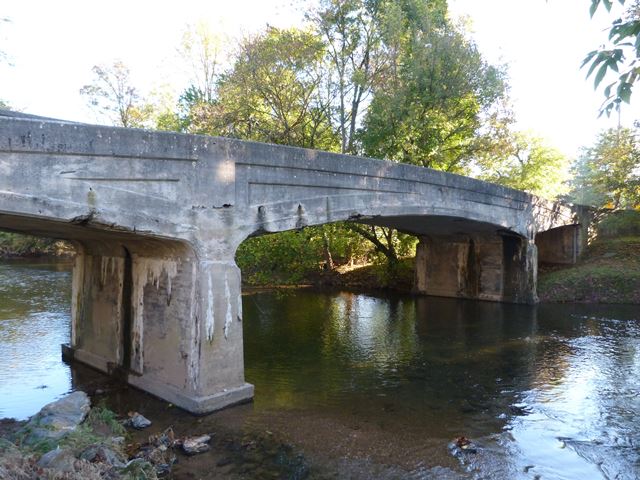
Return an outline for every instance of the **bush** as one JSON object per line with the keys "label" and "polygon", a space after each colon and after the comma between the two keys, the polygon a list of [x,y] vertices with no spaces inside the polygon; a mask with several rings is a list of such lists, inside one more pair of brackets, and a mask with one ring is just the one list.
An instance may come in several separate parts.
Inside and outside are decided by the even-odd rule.
{"label": "bush", "polygon": [[601,220],[597,227],[598,237],[604,237],[633,236],[640,236],[640,211],[632,210],[622,210],[610,213]]}
{"label": "bush", "polygon": [[69,254],[72,250],[69,244],[60,240],[6,232],[0,232],[0,257],[17,257],[32,256],[55,255],[62,255]]}

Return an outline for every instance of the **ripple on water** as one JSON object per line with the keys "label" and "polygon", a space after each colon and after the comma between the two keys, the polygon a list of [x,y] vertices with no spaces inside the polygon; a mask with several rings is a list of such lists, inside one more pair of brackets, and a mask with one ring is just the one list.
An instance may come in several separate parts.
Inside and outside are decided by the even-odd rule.
{"label": "ripple on water", "polygon": [[0,356],[3,360],[0,364],[0,417],[10,417],[24,419],[35,413],[46,403],[69,391],[71,387],[70,370],[61,360],[60,345],[69,341],[70,295],[70,273],[68,269],[61,271],[58,265],[47,266],[39,265],[0,265]]}
{"label": "ripple on water", "polygon": [[[243,297],[246,379],[256,386],[255,404],[211,416],[262,431],[278,431],[309,453],[333,462],[356,478],[367,478],[364,472],[378,472],[381,478],[405,478],[534,478],[575,479],[640,477],[638,461],[640,441],[636,420],[640,405],[640,315],[636,307],[543,305],[536,308],[441,299],[300,291],[282,295],[266,292]],[[0,354],[5,361],[0,367],[0,414],[24,418],[71,387],[68,368],[60,361],[59,345],[68,339],[70,273],[52,270],[2,267],[0,271]],[[465,435],[480,446],[476,455],[454,459],[446,447],[454,437]]]}

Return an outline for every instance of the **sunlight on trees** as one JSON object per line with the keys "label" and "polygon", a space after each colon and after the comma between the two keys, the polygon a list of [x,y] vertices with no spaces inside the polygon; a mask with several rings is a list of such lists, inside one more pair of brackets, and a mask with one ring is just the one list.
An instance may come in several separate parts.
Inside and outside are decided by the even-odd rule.
{"label": "sunlight on trees", "polygon": [[137,88],[132,85],[129,68],[122,61],[115,61],[109,65],[95,65],[92,69],[94,77],[93,83],[83,86],[80,90],[80,94],[87,97],[88,105],[101,115],[107,118],[116,125],[124,127],[145,127],[152,114],[152,107],[144,102]]}
{"label": "sunlight on trees", "polygon": [[480,169],[479,178],[483,180],[528,192],[549,199],[555,199],[568,192],[569,160],[558,150],[545,144],[543,140],[528,133],[515,133],[508,136],[500,145],[500,149],[478,157],[477,164]]}
{"label": "sunlight on trees", "polygon": [[225,53],[223,47],[228,41],[227,37],[218,33],[205,22],[201,21],[195,24],[187,26],[183,33],[181,43],[178,49],[178,55],[189,67],[189,71],[191,78],[191,85],[198,93],[200,99],[204,102],[212,102],[216,94],[216,85],[225,62]]}
{"label": "sunlight on trees", "polygon": [[[610,28],[608,37],[609,45],[604,45],[588,54],[583,61],[582,67],[589,66],[587,77],[594,75],[594,88],[598,88],[608,73],[614,72],[616,79],[612,82],[607,84],[603,90],[605,99],[601,107],[601,116],[604,112],[608,117],[614,109],[619,110],[622,103],[630,103],[631,96],[633,87],[640,77],[640,0],[617,0],[619,4],[627,6],[622,16],[614,20]],[[602,4],[608,12],[613,4],[612,0],[591,0],[590,12],[592,17]]]}
{"label": "sunlight on trees", "polygon": [[601,133],[593,146],[584,149],[582,153],[573,166],[572,197],[578,203],[592,206],[600,209],[613,210],[635,208],[640,208],[640,123],[636,121],[635,128],[626,128],[610,129]]}
{"label": "sunlight on trees", "polygon": [[[367,156],[470,175],[553,199],[567,193],[568,158],[533,135],[513,131],[506,66],[489,64],[469,37],[465,25],[451,22],[446,0],[320,0],[306,15],[306,26],[283,29],[268,26],[261,32],[235,41],[221,36],[205,22],[187,26],[177,50],[183,70],[190,78],[178,96],[161,87],[144,99],[131,82],[129,69],[121,62],[94,67],[94,81],[80,90],[93,108],[121,126],[152,126],[157,129],[222,136]],[[385,262],[391,268],[415,249],[415,238],[387,228],[345,223],[250,239],[239,248],[237,260],[248,275],[299,278],[303,273],[355,260]],[[606,189],[592,177],[604,163],[583,159],[581,169],[590,172],[589,184],[601,194]],[[595,75],[601,80],[600,70],[616,69],[611,60],[601,61],[595,53],[590,59],[600,68]],[[633,204],[632,193],[612,194],[620,205]],[[609,8],[610,0],[591,0],[596,7],[602,1]],[[603,157],[592,149],[589,159]],[[634,184],[627,171],[625,186]],[[618,93],[628,100],[625,86]],[[633,83],[630,75],[622,80]]]}

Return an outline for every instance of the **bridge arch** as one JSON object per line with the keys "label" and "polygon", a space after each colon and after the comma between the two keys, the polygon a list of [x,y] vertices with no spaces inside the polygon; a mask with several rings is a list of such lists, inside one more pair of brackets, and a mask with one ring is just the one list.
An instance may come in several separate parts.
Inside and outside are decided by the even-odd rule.
{"label": "bridge arch", "polygon": [[[74,271],[74,335],[67,353],[104,371],[123,368],[128,382],[193,412],[203,413],[252,398],[253,387],[244,382],[240,290],[240,272],[233,258],[238,245],[248,236],[346,220],[390,226],[419,236],[416,288],[418,292],[501,301],[535,302],[536,248],[533,242],[536,233],[576,223],[572,206],[542,201],[528,194],[457,175],[383,161],[238,140],[79,124],[0,111],[0,228],[74,240],[81,246]],[[447,288],[443,291],[429,290],[439,283]]]}
{"label": "bridge arch", "polygon": [[366,194],[368,195],[303,198],[299,200],[258,205],[253,208],[251,222],[244,226],[251,236],[262,232],[271,233],[342,221],[351,221],[392,227],[407,233],[422,235],[434,233],[465,233],[499,231],[507,231],[526,238],[528,230],[513,219],[499,217],[490,211],[472,209],[465,205],[448,205],[443,202],[426,203],[423,198],[405,194]]}

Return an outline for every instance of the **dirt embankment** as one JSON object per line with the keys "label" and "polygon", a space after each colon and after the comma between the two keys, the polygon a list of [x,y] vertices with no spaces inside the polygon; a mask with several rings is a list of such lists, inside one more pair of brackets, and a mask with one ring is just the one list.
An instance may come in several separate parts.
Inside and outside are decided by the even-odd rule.
{"label": "dirt embankment", "polygon": [[[621,303],[640,304],[640,234],[614,237],[602,237],[592,243],[576,265],[558,266],[541,265],[539,269],[538,286],[538,293],[541,302]],[[387,289],[410,294],[413,284],[414,258],[407,258],[402,261],[394,276],[390,277],[382,266],[371,265],[339,271],[331,275],[324,275],[312,283],[328,285],[335,287],[359,290]]]}
{"label": "dirt embankment", "polygon": [[616,238],[601,238],[590,245],[583,256],[576,265],[564,267],[540,267],[538,281],[538,294],[542,302],[576,302],[599,303],[625,303],[640,304],[640,236],[627,236]]}

